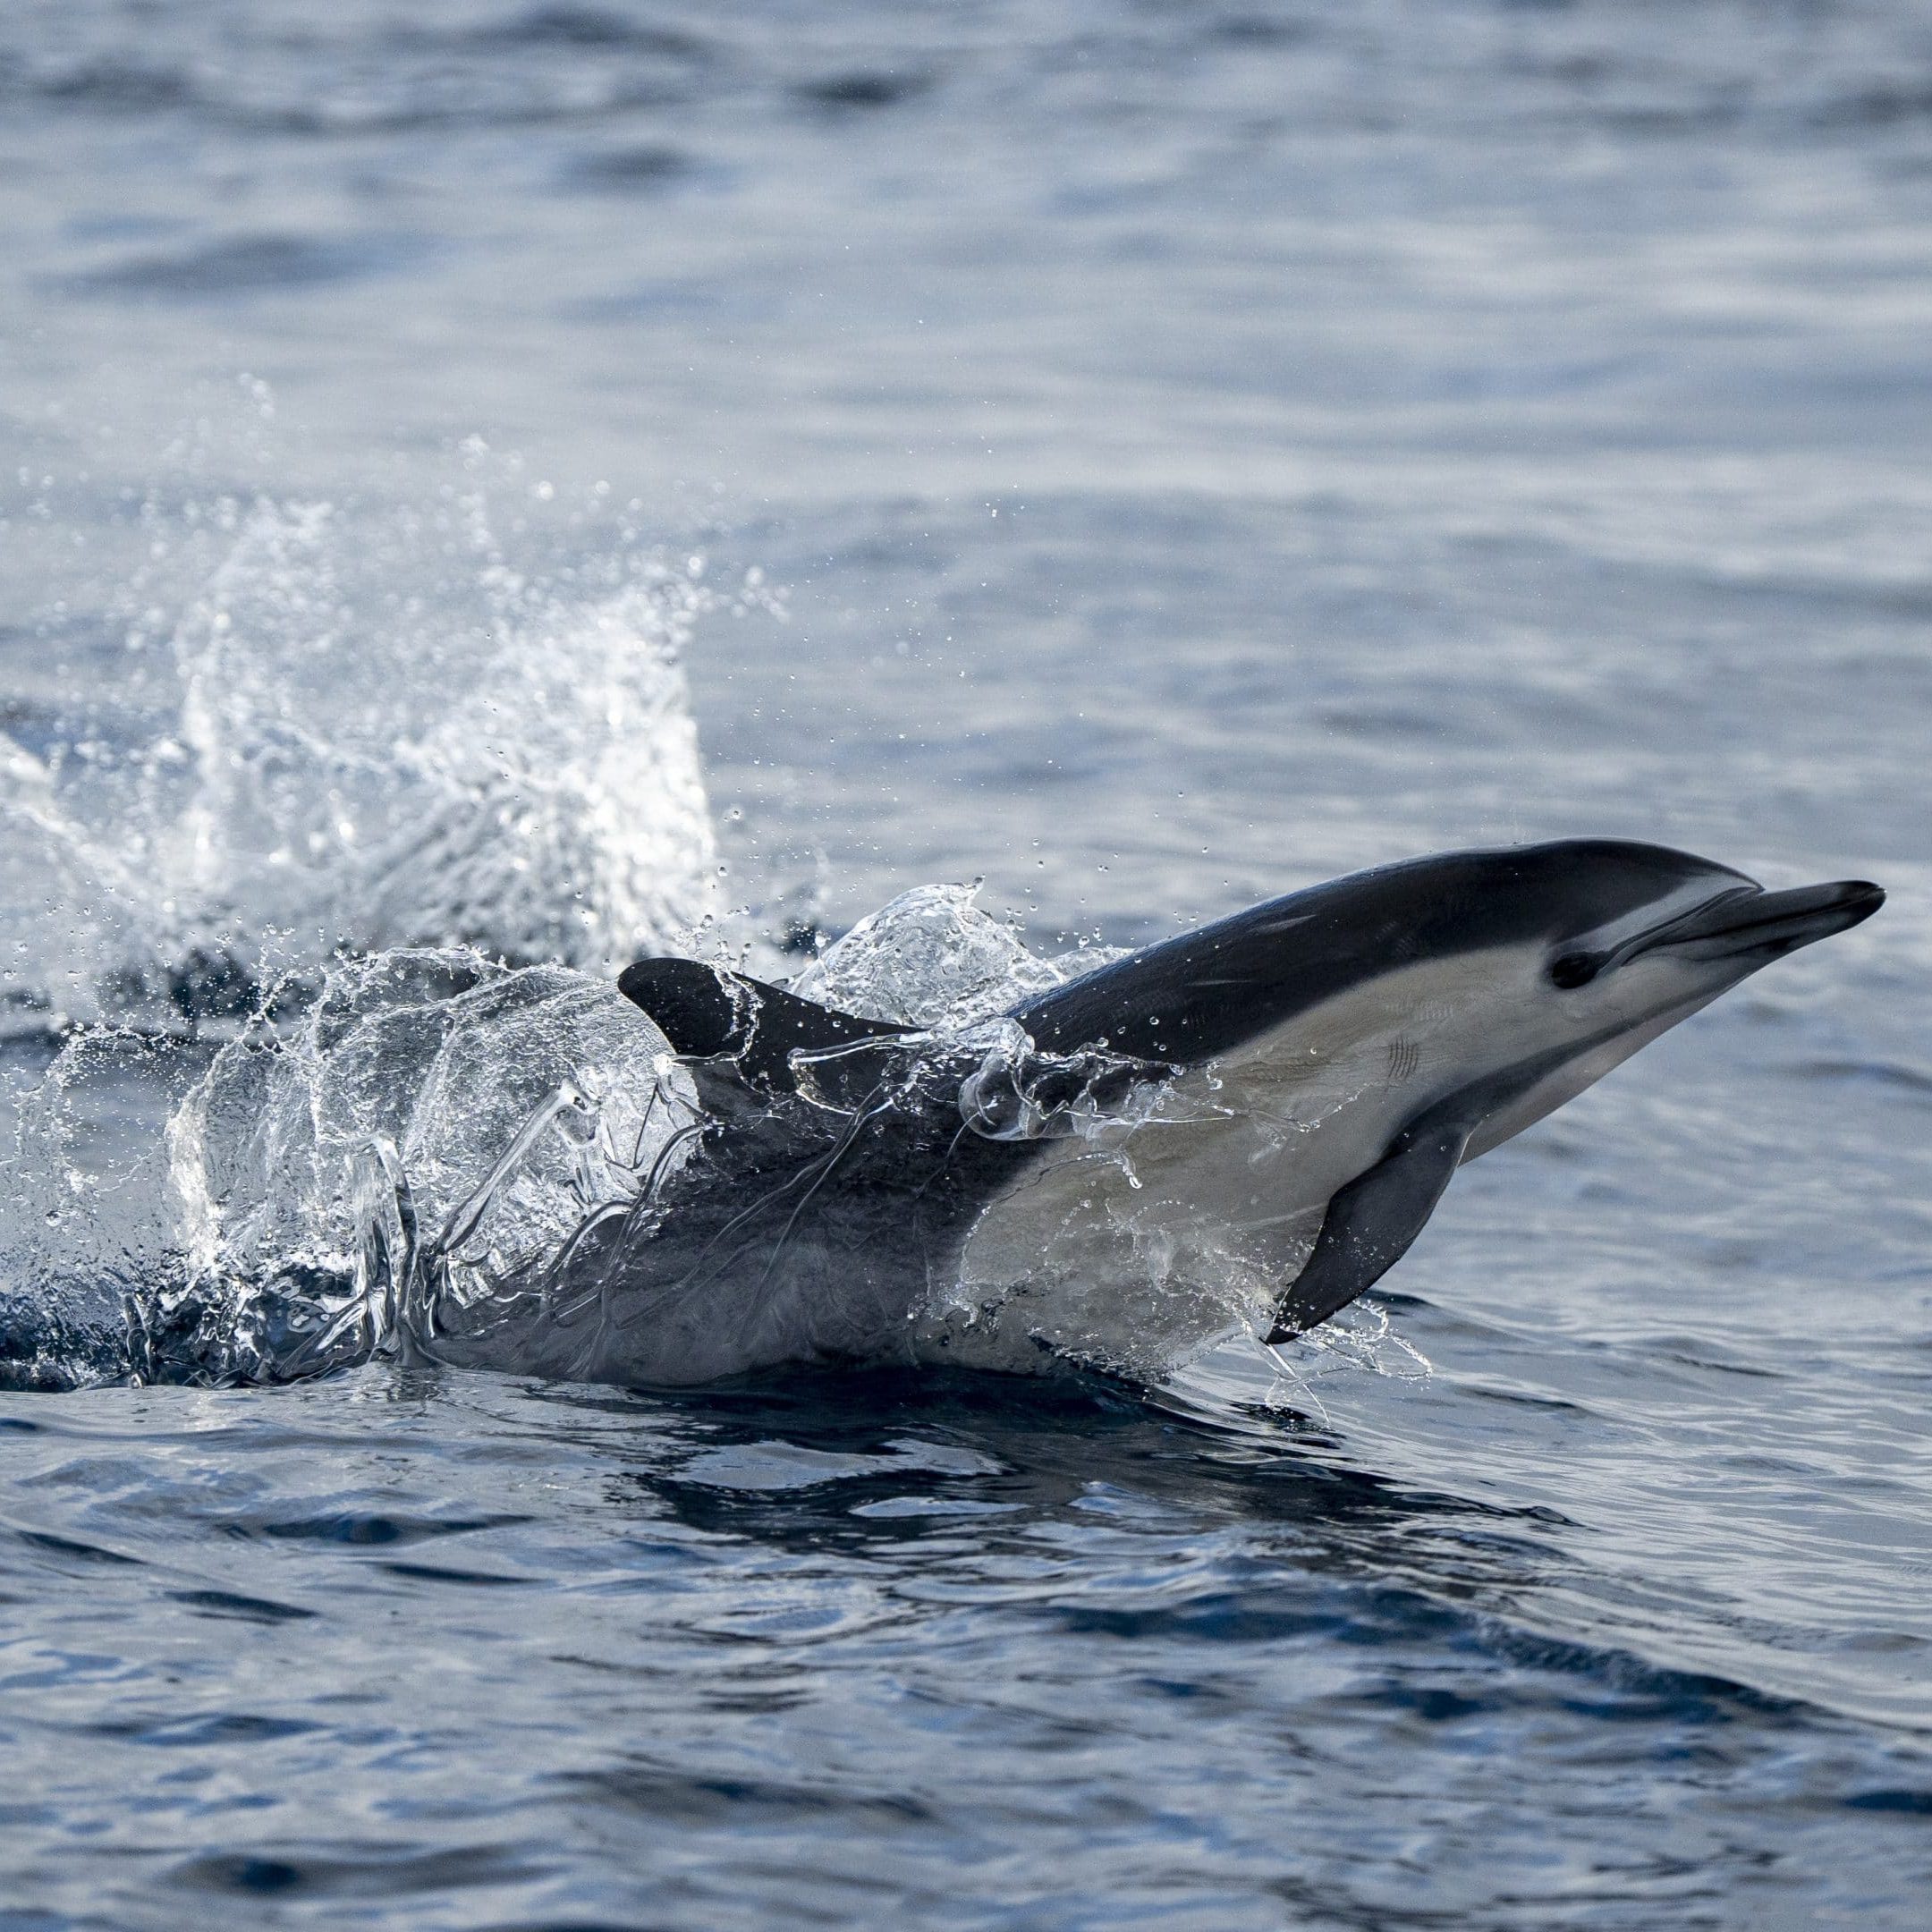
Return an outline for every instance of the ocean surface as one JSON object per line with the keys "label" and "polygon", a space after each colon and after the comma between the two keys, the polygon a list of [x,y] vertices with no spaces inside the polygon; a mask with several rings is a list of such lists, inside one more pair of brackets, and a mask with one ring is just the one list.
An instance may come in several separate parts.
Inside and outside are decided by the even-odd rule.
{"label": "ocean surface", "polygon": [[[994,0],[951,4],[10,0],[0,30],[0,1928],[1919,1928],[1932,1920],[1932,22],[1917,0]],[[567,1068],[608,1119],[626,1094],[608,980],[635,952],[682,944],[780,976],[902,894],[934,884],[875,990],[913,1004],[1082,962],[1352,868],[1459,845],[1592,834],[1662,840],[1786,883],[1866,876],[1893,895],[1871,924],[1770,970],[1462,1177],[1384,1293],[1277,1356],[1230,1343],[1143,1387],[1069,1360],[1032,1376],[816,1369],[676,1396],[428,1368],[382,1353],[284,1386],[142,1385],[120,1310],[165,1301],[183,1257],[327,1246],[351,1210],[322,1156],[407,1100],[419,1157],[460,1194]],[[532,998],[449,1058],[376,1057],[265,1097],[229,1076],[260,1000],[326,1015],[377,975],[512,974]],[[521,1234],[554,1234],[569,1174],[519,1171]],[[245,1368],[261,1310],[242,1294],[210,1359]]]}

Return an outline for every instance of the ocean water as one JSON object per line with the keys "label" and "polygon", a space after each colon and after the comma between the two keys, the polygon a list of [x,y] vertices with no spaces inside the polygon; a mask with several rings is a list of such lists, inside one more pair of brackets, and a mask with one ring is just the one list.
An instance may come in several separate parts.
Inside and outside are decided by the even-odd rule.
{"label": "ocean water", "polygon": [[[0,30],[0,1928],[1919,1928],[1932,1908],[1932,21],[1907,0],[724,6],[14,0]],[[1871,924],[1768,970],[1460,1179],[1383,1294],[1278,1359],[1230,1345],[1148,1388],[1090,1372],[810,1371],[675,1395],[424,1368],[350,1335],[334,1373],[275,1386],[136,1385],[100,1342],[181,1267],[349,1242],[359,1201],[336,1157],[378,1122],[439,1208],[472,1201],[534,1107],[574,1093],[489,1201],[521,1241],[555,1241],[643,1079],[612,972],[639,949],[683,945],[780,975],[909,890],[985,884],[899,904],[905,945],[809,969],[906,1012],[953,1006],[1350,868],[1439,848],[1584,834],[1660,838],[1783,883],[1870,876],[1893,895]],[[403,1001],[436,1018],[256,1089],[248,1013],[275,987],[290,1027]],[[242,1293],[201,1337],[218,1368],[245,1368],[267,1318]]]}

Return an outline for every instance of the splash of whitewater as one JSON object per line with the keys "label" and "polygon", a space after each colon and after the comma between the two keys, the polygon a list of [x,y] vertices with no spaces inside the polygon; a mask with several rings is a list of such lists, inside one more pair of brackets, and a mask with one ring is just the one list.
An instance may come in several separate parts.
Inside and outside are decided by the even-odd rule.
{"label": "splash of whitewater", "polygon": [[169,1006],[248,1010],[275,977],[319,969],[342,953],[466,944],[507,958],[611,970],[640,952],[685,943],[715,911],[716,854],[680,654],[708,597],[691,569],[648,558],[587,593],[533,584],[510,569],[495,546],[482,498],[458,504],[464,575],[426,614],[352,583],[359,547],[326,504],[222,505],[230,547],[172,628],[173,717],[145,744],[104,749],[97,736],[38,753],[0,734],[0,914],[12,950],[0,959],[0,1009],[20,1025],[153,1018]]}

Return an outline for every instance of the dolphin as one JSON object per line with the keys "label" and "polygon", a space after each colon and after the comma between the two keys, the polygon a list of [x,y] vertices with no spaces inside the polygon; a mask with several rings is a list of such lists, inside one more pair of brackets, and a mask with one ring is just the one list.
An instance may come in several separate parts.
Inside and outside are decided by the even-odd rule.
{"label": "dolphin", "polygon": [[421,1343],[429,1355],[593,1380],[684,1385],[787,1362],[936,1358],[1024,1367],[1046,1350],[1151,1376],[1191,1347],[1243,1326],[1272,1343],[1316,1327],[1374,1285],[1414,1242],[1458,1166],[1513,1137],[1762,966],[1870,917],[1885,895],[1863,880],[1772,891],[1732,868],[1650,843],[1575,840],[1413,859],[1287,894],[1098,967],[963,1033],[930,1033],[832,1009],[724,968],[670,957],[638,961],[617,983],[661,1030],[697,1105],[636,1199],[594,1216],[540,1280],[481,1310],[445,1308]]}

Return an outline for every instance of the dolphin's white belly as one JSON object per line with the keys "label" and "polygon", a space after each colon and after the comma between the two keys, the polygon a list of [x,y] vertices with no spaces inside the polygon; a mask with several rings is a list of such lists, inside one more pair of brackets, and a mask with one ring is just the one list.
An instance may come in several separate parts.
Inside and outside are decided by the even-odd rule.
{"label": "dolphin's white belly", "polygon": [[1409,1120],[1477,1076],[1542,1048],[1539,1009],[1527,1001],[1521,1025],[1496,1028],[1494,1002],[1470,996],[1527,965],[1512,954],[1479,953],[1393,970],[1296,1017],[1164,1089],[1141,1119],[1102,1125],[1089,1136],[1055,1142],[982,1210],[964,1241],[947,1310],[949,1335],[963,1318],[998,1331],[1002,1351],[1013,1349],[1013,1325],[1060,1348],[1132,1333],[1166,1356],[1265,1318],[1307,1258],[1331,1196],[1377,1162]]}

